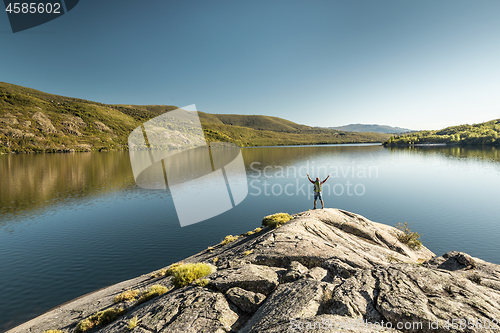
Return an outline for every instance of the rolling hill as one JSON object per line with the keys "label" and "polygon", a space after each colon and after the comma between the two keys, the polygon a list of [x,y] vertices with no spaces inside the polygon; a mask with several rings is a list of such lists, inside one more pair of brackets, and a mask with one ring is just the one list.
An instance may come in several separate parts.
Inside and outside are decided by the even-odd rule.
{"label": "rolling hill", "polygon": [[[131,131],[144,122],[156,116],[175,109],[177,106],[165,105],[111,105],[80,99],[55,95],[16,85],[0,82],[0,153],[66,152],[75,151],[91,151],[124,150],[128,149],[127,140]],[[259,115],[213,114],[198,112],[205,136],[209,142],[220,141],[228,141],[243,146],[322,144],[362,142],[382,142],[388,139],[390,135],[373,133],[355,133],[301,125],[281,118]]]}
{"label": "rolling hill", "polygon": [[415,145],[438,144],[467,145],[500,145],[500,119],[497,119],[472,125],[467,124],[448,127],[440,130],[424,131],[402,135],[391,136],[384,144],[386,146],[402,146]]}

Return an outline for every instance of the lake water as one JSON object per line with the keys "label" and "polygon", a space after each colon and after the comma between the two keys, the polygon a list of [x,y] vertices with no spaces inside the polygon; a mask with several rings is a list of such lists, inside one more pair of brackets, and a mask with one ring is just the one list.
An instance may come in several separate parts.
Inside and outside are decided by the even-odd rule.
{"label": "lake water", "polygon": [[0,331],[5,331],[62,303],[89,292],[157,269],[196,253],[219,242],[228,234],[238,235],[259,226],[263,216],[278,212],[296,213],[312,208],[311,185],[305,177],[305,173],[322,178],[331,175],[323,190],[325,205],[358,213],[372,220],[391,225],[401,222],[412,223],[412,229],[420,233],[423,244],[439,256],[454,249],[500,265],[499,237],[500,233],[499,203],[500,175],[500,151],[495,148],[426,147],[414,148],[386,148],[375,145],[242,148],[250,191],[245,200],[233,209],[206,221],[181,228],[168,190],[144,190],[135,185],[128,153],[124,152],[0,156],[0,295]]}

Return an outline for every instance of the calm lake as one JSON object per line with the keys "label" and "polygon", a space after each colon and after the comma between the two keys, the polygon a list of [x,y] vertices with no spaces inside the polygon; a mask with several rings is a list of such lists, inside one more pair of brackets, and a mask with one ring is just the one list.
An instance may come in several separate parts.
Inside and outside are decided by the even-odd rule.
{"label": "calm lake", "polygon": [[500,149],[492,148],[427,147],[411,148],[385,148],[378,145],[330,145],[323,146],[242,148],[249,187],[248,196],[235,208],[208,220],[181,228],[169,190],[144,190],[135,185],[128,152],[88,153],[0,156],[0,295],[0,332],[5,331],[62,303],[94,290],[159,269],[218,243],[228,234],[238,235],[259,226],[263,216],[278,212],[296,213],[312,208],[312,186],[305,177],[305,173],[322,178],[331,175],[323,190],[325,205],[358,213],[374,221],[392,225],[401,222],[412,223],[412,230],[419,232],[424,245],[438,256],[452,250],[458,250],[500,265],[499,234]]}

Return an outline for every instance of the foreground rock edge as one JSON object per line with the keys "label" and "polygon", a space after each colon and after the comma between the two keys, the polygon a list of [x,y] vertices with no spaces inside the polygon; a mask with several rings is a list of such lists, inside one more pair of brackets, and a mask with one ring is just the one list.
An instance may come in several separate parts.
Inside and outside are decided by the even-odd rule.
{"label": "foreground rock edge", "polygon": [[[137,317],[138,323],[133,332],[291,332],[309,325],[308,332],[368,332],[381,330],[361,323],[389,323],[393,328],[387,332],[483,332],[485,327],[477,325],[478,320],[491,323],[500,318],[500,266],[492,264],[459,252],[450,252],[438,258],[424,247],[417,251],[411,250],[394,236],[397,231],[392,227],[371,221],[357,214],[335,209],[326,209],[305,212],[294,215],[292,220],[277,229],[266,229],[224,245],[219,245],[185,259],[185,263],[203,262],[217,265],[217,271],[205,277],[206,283],[204,287],[192,285],[171,291],[139,306],[125,303],[119,305],[130,308],[126,314],[107,326],[95,328],[90,331],[115,332],[126,332],[131,319]],[[129,289],[144,289],[157,283],[172,289],[171,278],[162,276],[155,278],[146,275],[99,290],[62,305],[8,332],[43,332],[49,329],[59,329],[65,332],[74,332],[77,323],[93,313],[113,306],[113,298],[122,291]],[[445,329],[446,320],[473,320],[466,328]],[[397,330],[399,323],[420,323],[420,326]],[[435,323],[441,326],[434,329]]]}

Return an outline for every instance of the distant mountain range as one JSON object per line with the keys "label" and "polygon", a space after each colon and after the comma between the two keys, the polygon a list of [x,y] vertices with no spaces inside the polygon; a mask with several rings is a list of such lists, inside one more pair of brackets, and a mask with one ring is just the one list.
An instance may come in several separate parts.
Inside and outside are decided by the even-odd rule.
{"label": "distant mountain range", "polygon": [[340,131],[363,132],[385,133],[387,134],[392,133],[413,132],[413,130],[398,127],[394,127],[386,125],[370,124],[350,124],[342,126],[334,127],[329,127],[329,129],[340,130]]}

